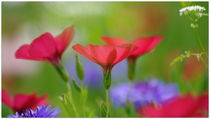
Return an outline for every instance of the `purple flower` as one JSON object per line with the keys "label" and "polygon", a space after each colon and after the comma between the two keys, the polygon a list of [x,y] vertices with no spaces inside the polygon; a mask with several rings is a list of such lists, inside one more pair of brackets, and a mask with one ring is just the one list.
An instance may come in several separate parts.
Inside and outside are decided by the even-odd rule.
{"label": "purple flower", "polygon": [[134,104],[135,108],[139,108],[140,107],[148,104],[152,102],[156,104],[160,104],[173,98],[179,95],[179,92],[178,87],[176,84],[170,83],[167,84],[160,80],[156,79],[151,79],[147,81],[138,82],[133,84],[129,83],[124,83],[110,89],[110,97],[113,103],[114,107],[123,106],[125,106],[127,101]]}
{"label": "purple flower", "polygon": [[37,110],[26,109],[24,112],[20,113],[16,112],[15,115],[8,115],[9,118],[20,118],[27,117],[25,118],[29,117],[31,118],[40,117],[47,117],[51,118],[56,117],[58,116],[60,112],[59,108],[55,108],[51,110],[52,105],[51,107],[51,105],[47,106],[43,105],[44,106],[39,106],[35,109]]}
{"label": "purple flower", "polygon": [[123,106],[125,106],[126,102],[128,99],[128,97],[129,93],[128,93],[130,89],[129,86],[130,86],[129,83],[123,83],[115,87],[111,88],[110,93],[110,97],[114,105],[114,107],[116,107],[120,105]]}

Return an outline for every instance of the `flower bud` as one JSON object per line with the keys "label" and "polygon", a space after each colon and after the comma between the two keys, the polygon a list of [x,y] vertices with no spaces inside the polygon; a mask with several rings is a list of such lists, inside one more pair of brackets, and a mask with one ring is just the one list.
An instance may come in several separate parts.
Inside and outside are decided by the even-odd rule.
{"label": "flower bud", "polygon": [[77,83],[73,77],[72,78],[72,83],[75,88],[78,92],[81,92],[81,88],[80,87]]}
{"label": "flower bud", "polygon": [[76,66],[77,76],[78,76],[80,80],[84,80],[84,72],[83,68],[82,63],[81,63],[79,58],[77,54],[76,56]]}

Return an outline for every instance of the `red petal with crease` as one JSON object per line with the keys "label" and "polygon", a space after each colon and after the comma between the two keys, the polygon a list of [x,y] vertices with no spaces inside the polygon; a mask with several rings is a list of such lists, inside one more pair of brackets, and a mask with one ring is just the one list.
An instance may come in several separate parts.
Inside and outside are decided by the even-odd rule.
{"label": "red petal with crease", "polygon": [[134,48],[134,46],[130,44],[126,44],[124,45],[119,46],[121,47],[117,47],[115,48],[117,52],[117,56],[114,62],[114,64],[116,64],[126,58],[133,52]]}
{"label": "red petal with crease", "polygon": [[92,55],[97,61],[100,65],[104,66],[108,65],[112,65],[113,62],[116,56],[116,52],[114,48],[115,47],[109,46],[105,45],[107,46],[91,45],[90,46],[92,49]]}
{"label": "red petal with crease", "polygon": [[[163,38],[162,36],[156,36],[152,37],[144,38],[140,38],[138,39],[133,41],[132,44],[137,47],[129,57],[131,58],[135,58],[133,59],[137,58],[137,57],[149,52],[155,48],[156,46]],[[129,43],[124,40],[119,38],[106,37],[102,37],[102,40],[107,44],[114,46],[119,46],[124,44],[128,44]]]}
{"label": "red petal with crease", "polygon": [[46,33],[37,38],[29,45],[24,45],[19,48],[16,52],[15,54],[16,58],[21,59],[37,60],[40,61],[49,61],[49,59],[57,58],[56,57],[56,45],[53,37],[50,33]]}
{"label": "red petal with crease", "polygon": [[130,55],[137,57],[138,56],[140,56],[144,54],[149,52],[155,48],[156,46],[163,38],[162,36],[153,36],[155,37],[144,38],[140,38],[136,40],[135,40],[131,43],[136,46],[137,46],[136,50]]}
{"label": "red petal with crease", "polygon": [[90,60],[96,63],[97,63],[97,62],[92,55],[92,53],[91,49],[89,45],[85,47],[81,46],[83,45],[77,44],[72,47],[72,48],[79,53]]}
{"label": "red petal with crease", "polygon": [[31,44],[27,44],[22,46],[17,50],[15,54],[16,58],[21,59],[35,60],[42,61],[48,61],[54,64],[57,64],[61,58],[63,52],[67,47],[70,43],[72,39],[73,33],[73,27],[68,27],[56,38],[55,38],[49,33],[48,32],[43,34],[34,40],[33,41]]}
{"label": "red petal with crease", "polygon": [[73,37],[74,31],[74,27],[73,26],[71,27],[66,28],[56,39],[57,45],[57,46],[59,53],[60,54],[64,53],[63,52],[68,46],[71,42]]}
{"label": "red petal with crease", "polygon": [[131,45],[114,46],[106,45],[91,45],[91,44],[84,47],[82,45],[78,44],[73,46],[73,49],[82,55],[94,62],[102,66],[105,70],[108,69],[112,68],[114,65],[126,58],[130,55],[133,45],[129,44]]}
{"label": "red petal with crease", "polygon": [[56,43],[53,37],[50,33],[46,33],[37,38],[31,43],[31,47],[29,52],[31,56],[36,57],[45,58],[52,59],[50,58],[55,58],[57,54],[57,52],[56,47],[57,49]]}

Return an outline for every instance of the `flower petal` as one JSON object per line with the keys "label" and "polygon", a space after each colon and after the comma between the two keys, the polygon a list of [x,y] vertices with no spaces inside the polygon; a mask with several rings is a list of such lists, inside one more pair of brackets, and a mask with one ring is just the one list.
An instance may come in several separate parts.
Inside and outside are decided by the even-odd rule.
{"label": "flower petal", "polygon": [[93,58],[90,46],[89,45],[85,47],[81,46],[83,45],[77,44],[72,47],[72,48],[79,53],[90,60],[96,63],[98,62]]}
{"label": "flower petal", "polygon": [[100,38],[106,43],[110,45],[116,46],[126,44],[128,43],[124,40],[120,38],[104,37]]}
{"label": "flower petal", "polygon": [[46,95],[40,96],[42,97],[37,97],[36,94],[27,95],[21,94],[17,94],[16,96],[15,94],[14,101],[14,105],[15,103],[14,107],[14,111],[17,112],[21,112],[22,110],[29,109],[34,109],[38,106],[40,106],[48,103],[46,101],[47,96]]}
{"label": "flower petal", "polygon": [[[146,106],[142,108],[140,108],[139,113],[141,115],[145,117],[189,117],[206,116],[202,114],[203,113],[199,111],[203,111],[200,105],[202,105],[202,102],[199,101],[200,97],[197,97],[197,98],[190,95],[185,95],[187,96],[182,96],[164,103],[164,104],[159,107],[152,105]],[[206,106],[208,106],[207,104]]]}
{"label": "flower petal", "polygon": [[132,54],[132,56],[140,56],[148,52],[149,52],[155,48],[156,46],[163,38],[162,36],[156,36],[152,37],[144,38],[140,38],[138,39],[133,41],[132,44],[138,47],[136,49]]}
{"label": "flower petal", "polygon": [[98,64],[102,65],[103,66],[112,65],[114,60],[115,60],[116,55],[116,51],[115,51],[114,47],[106,45],[102,46],[96,45],[90,45],[90,46],[92,49],[92,56],[97,60]]}
{"label": "flower petal", "polygon": [[57,53],[57,48],[55,40],[51,34],[47,32],[47,33],[42,34],[41,36],[37,38],[31,43],[31,47],[29,52],[31,56],[41,58],[55,58],[58,52]]}
{"label": "flower petal", "polygon": [[63,52],[68,46],[71,42],[73,37],[74,31],[74,27],[72,26],[67,28],[56,38],[56,39],[58,51],[59,51],[59,54],[62,54]]}
{"label": "flower petal", "polygon": [[78,44],[74,46],[73,47],[74,51],[75,50],[92,61],[102,66],[105,70],[109,70],[111,68],[116,64],[124,59],[129,56],[132,50],[133,46],[132,44],[128,45],[117,46],[103,45],[93,45],[91,44],[84,47]]}
{"label": "flower petal", "polygon": [[208,104],[209,106],[208,101],[208,93],[205,93],[201,95],[198,100],[199,104],[199,108],[202,110],[204,110],[208,111]]}
{"label": "flower petal", "polygon": [[47,61],[47,59],[42,57],[35,57],[31,56],[30,51],[31,46],[29,45],[24,45],[22,46],[16,51],[15,56],[17,59],[21,59],[36,60],[43,61]]}
{"label": "flower petal", "polygon": [[13,103],[14,105],[13,100],[9,95],[9,93],[8,95],[6,91],[2,89],[2,100],[4,104],[11,108],[13,108]]}
{"label": "flower petal", "polygon": [[50,33],[46,33],[37,38],[29,45],[26,45],[28,44],[22,46],[17,50],[15,54],[16,58],[21,59],[37,60],[42,61],[49,61],[49,59],[56,59],[57,57],[56,43],[55,42],[53,37]]}
{"label": "flower petal", "polygon": [[115,48],[117,52],[117,56],[114,62],[114,64],[116,64],[126,58],[132,53],[135,48],[132,44],[126,44],[119,46],[115,47]]}

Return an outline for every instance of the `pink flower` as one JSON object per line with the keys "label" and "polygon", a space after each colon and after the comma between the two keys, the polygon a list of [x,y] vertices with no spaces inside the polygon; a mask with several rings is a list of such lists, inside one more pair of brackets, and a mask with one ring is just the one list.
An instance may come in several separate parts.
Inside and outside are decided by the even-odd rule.
{"label": "pink flower", "polygon": [[47,104],[46,100],[47,96],[46,95],[40,96],[42,97],[37,97],[36,94],[32,94],[28,95],[20,94],[15,95],[13,99],[9,94],[6,94],[8,93],[4,90],[2,90],[2,99],[3,103],[13,110],[15,112],[21,112],[27,109],[34,109],[38,106],[46,105]]}
{"label": "pink flower", "polygon": [[[162,36],[156,36],[152,37],[144,38],[139,38],[133,41],[132,41],[131,45],[132,43],[135,47],[136,45],[136,49],[130,54],[128,58],[131,59],[136,59],[136,58],[145,54],[153,50],[156,46],[163,38]],[[128,42],[122,39],[118,38],[106,37],[102,37],[102,40],[106,43],[110,45],[116,46],[126,44],[128,44]]]}
{"label": "pink flower", "polygon": [[65,29],[59,36],[55,37],[52,36],[50,32],[49,34],[48,32],[43,34],[34,40],[31,44],[27,44],[20,47],[16,52],[15,56],[19,59],[35,60],[40,61],[46,61],[50,62],[54,64],[58,64],[60,60],[63,53],[68,46],[72,40],[73,34],[73,27],[69,27]]}
{"label": "pink flower", "polygon": [[142,108],[139,109],[139,112],[140,116],[147,117],[207,117],[208,107],[208,94],[206,93],[203,94],[197,97],[194,97],[190,95],[179,97],[171,101],[165,103],[165,104],[158,106],[152,105],[146,106]]}
{"label": "pink flower", "polygon": [[79,44],[73,46],[73,49],[85,57],[94,62],[100,65],[104,70],[104,71],[111,70],[113,66],[129,56],[131,52],[132,52],[134,48],[133,45],[124,45],[118,46],[102,45],[103,46],[97,45],[92,45],[92,44],[85,46],[85,47]]}

